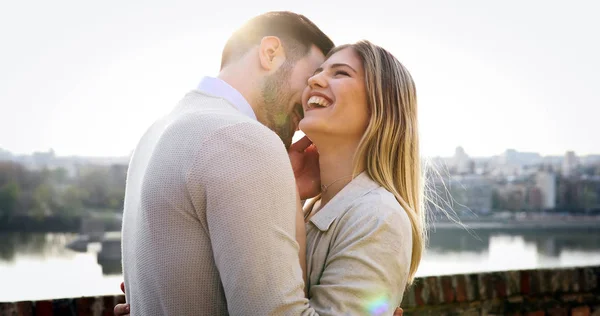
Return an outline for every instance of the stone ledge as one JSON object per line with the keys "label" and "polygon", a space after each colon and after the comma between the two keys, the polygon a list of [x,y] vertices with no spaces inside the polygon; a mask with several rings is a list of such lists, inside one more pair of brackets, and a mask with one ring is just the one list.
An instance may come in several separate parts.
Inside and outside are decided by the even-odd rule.
{"label": "stone ledge", "polygon": [[402,306],[405,311],[405,315],[595,315],[600,316],[600,266],[555,269],[545,269],[498,272],[417,278],[412,286],[406,291]]}
{"label": "stone ledge", "polygon": [[113,315],[114,306],[119,303],[124,303],[125,299],[124,295],[117,295],[113,296],[83,297],[77,298],[36,301],[26,301],[10,303],[0,303],[0,316],[11,316],[15,315],[23,316],[30,315],[41,316],[64,315]]}
{"label": "stone ledge", "polygon": [[[600,316],[600,266],[558,269],[542,269],[442,276],[433,276],[416,279],[413,285],[406,291],[402,306],[406,315],[545,315],[555,316],[584,315]],[[0,303],[0,316],[9,315],[41,315],[45,316],[58,315],[113,315],[114,306],[125,301],[124,295],[87,297],[35,301],[26,301],[10,303]]]}

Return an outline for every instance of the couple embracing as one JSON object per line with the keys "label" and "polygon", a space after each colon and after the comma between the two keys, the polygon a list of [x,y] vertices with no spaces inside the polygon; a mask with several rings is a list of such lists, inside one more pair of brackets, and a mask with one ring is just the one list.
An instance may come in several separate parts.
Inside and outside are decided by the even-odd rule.
{"label": "couple embracing", "polygon": [[[124,281],[127,303],[115,306],[115,314],[156,315],[389,315],[402,313],[398,306],[419,265],[425,244],[425,220],[415,84],[406,68],[388,51],[367,41],[337,47],[317,26],[304,16],[289,12],[270,12],[251,19],[230,37],[223,51],[220,71],[217,77],[204,77],[196,89],[188,93],[170,113],[153,124],[142,137],[132,156],[127,177],[122,237]],[[299,128],[306,136],[292,145],[292,137]]]}

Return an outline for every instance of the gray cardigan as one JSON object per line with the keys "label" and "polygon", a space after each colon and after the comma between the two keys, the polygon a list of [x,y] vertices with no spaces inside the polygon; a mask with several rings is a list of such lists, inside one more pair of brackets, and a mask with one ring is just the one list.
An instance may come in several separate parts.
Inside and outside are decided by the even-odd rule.
{"label": "gray cardigan", "polygon": [[225,100],[196,91],[189,93],[171,113],[153,125],[139,142],[131,161],[128,173],[122,236],[123,266],[128,301],[131,305],[131,315],[316,315],[304,295],[302,272],[298,258],[298,245],[295,239],[296,201],[295,181],[289,158],[279,137],[266,127],[244,115]]}
{"label": "gray cardigan", "polygon": [[310,303],[320,315],[392,315],[396,307],[400,305],[407,282],[411,260],[412,244],[411,226],[408,216],[392,194],[372,180],[363,172],[352,181],[327,204],[312,217],[306,225],[307,231],[307,285]]}

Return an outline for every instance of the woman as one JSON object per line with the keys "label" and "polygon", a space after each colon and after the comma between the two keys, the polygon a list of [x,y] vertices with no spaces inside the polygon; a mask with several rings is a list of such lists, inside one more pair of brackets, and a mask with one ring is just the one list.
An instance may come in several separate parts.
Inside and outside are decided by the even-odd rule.
{"label": "woman", "polygon": [[[406,286],[411,283],[420,262],[425,242],[425,220],[423,204],[423,184],[419,150],[416,90],[409,72],[387,51],[365,40],[354,44],[337,47],[328,56],[326,61],[309,80],[303,95],[304,118],[298,125],[318,149],[322,189],[320,195],[308,203],[305,210],[306,232],[306,286],[311,305],[328,307],[320,313],[331,315],[352,314],[390,315],[400,303]],[[122,315],[126,305],[118,305],[115,309],[116,315]]]}

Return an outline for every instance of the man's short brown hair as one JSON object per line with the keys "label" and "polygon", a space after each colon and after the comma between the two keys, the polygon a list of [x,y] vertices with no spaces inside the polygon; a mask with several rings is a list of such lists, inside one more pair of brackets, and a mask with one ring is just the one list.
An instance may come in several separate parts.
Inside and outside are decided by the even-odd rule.
{"label": "man's short brown hair", "polygon": [[277,12],[270,12],[257,16],[250,20],[232,35],[227,42],[222,53],[221,69],[229,63],[241,57],[253,47],[259,44],[262,38],[268,36],[276,36],[281,40],[286,54],[286,58],[294,61],[306,55],[313,44],[320,49],[324,55],[327,55],[334,45],[330,38],[326,35],[311,21],[303,15],[285,11],[279,11]]}

